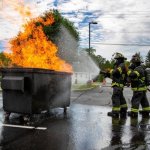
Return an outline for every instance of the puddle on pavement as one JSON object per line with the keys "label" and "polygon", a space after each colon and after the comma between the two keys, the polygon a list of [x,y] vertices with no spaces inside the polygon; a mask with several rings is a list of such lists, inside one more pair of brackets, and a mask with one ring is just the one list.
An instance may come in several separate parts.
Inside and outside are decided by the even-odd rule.
{"label": "puddle on pavement", "polygon": [[[43,126],[47,126],[48,129],[43,133],[42,131],[42,138],[38,131],[33,132],[39,135],[34,139],[32,141],[38,148],[39,140],[44,137],[45,141],[43,145],[43,148],[47,146],[52,146],[57,144],[57,140],[63,144],[63,146],[65,142],[64,150],[68,149],[75,150],[75,149],[82,150],[97,150],[104,149],[102,150],[125,149],[150,149],[150,119],[144,119],[140,115],[138,119],[132,119],[128,116],[126,119],[122,119],[112,118],[107,116],[107,111],[111,111],[111,107],[93,106],[77,104],[72,104],[70,108],[67,111],[67,115],[63,115],[63,109],[56,109],[51,112],[53,115],[47,120],[43,124]],[[2,136],[9,132],[9,133],[14,131],[7,128],[3,128]],[[32,133],[30,136],[32,137]],[[24,140],[25,142],[25,137]],[[51,145],[50,143],[51,140]]]}
{"label": "puddle on pavement", "polygon": [[112,118],[107,116],[107,112],[111,110],[111,108],[109,107],[103,107],[82,105],[76,104],[78,105],[73,106],[71,110],[72,112],[72,128],[75,140],[75,143],[77,143],[77,149],[100,149],[134,149],[139,148],[146,149],[150,148],[150,120],[145,118],[141,118],[141,116],[140,115],[138,119],[132,119],[129,117],[125,118],[127,119],[122,119]]}

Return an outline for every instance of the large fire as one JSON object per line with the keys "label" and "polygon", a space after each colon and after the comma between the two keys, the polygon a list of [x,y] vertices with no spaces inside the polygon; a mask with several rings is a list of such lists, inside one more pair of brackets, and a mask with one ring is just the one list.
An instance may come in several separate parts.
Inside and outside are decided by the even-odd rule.
{"label": "large fire", "polygon": [[31,20],[31,21],[24,25],[24,31],[20,32],[17,37],[13,38],[10,42],[11,46],[11,52],[6,54],[8,58],[10,58],[12,65],[19,66],[19,67],[36,68],[41,68],[53,70],[57,71],[72,72],[72,67],[63,60],[57,56],[57,53],[58,49],[54,43],[47,38],[43,30],[43,25],[52,25],[55,21],[52,13],[47,13],[49,14],[45,17],[47,18],[39,17]]}

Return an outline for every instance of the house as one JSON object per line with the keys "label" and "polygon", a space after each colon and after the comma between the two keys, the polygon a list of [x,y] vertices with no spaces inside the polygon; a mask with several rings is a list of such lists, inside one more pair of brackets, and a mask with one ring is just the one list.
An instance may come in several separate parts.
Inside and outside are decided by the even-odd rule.
{"label": "house", "polygon": [[82,83],[86,83],[94,79],[99,75],[99,71],[100,71],[99,69],[92,59],[88,56],[86,52],[81,52],[83,53],[80,53],[78,57],[78,61],[73,63],[73,66],[74,72],[72,76],[72,82],[73,84]]}

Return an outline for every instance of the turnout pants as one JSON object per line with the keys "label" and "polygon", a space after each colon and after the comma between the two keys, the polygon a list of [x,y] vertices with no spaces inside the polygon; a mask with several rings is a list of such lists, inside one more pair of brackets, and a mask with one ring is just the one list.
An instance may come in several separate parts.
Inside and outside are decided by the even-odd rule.
{"label": "turnout pants", "polygon": [[127,110],[127,104],[125,99],[123,95],[123,88],[115,86],[113,88],[112,103],[113,106],[112,109],[113,112],[126,112]]}
{"label": "turnout pants", "polygon": [[131,112],[133,112],[138,113],[139,109],[139,105],[141,104],[143,111],[148,112],[150,112],[150,109],[148,100],[146,95],[146,91],[133,91],[133,96],[131,101],[132,107],[131,108]]}

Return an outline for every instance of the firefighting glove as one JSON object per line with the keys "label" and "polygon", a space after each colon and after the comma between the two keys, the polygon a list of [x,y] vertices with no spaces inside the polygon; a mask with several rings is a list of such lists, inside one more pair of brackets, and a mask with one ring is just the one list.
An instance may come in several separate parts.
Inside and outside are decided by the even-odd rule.
{"label": "firefighting glove", "polygon": [[129,76],[132,80],[133,79],[137,78],[137,74],[133,72],[132,73],[131,72]]}
{"label": "firefighting glove", "polygon": [[134,65],[136,64],[131,63],[128,68],[132,70],[134,70],[136,66]]}

